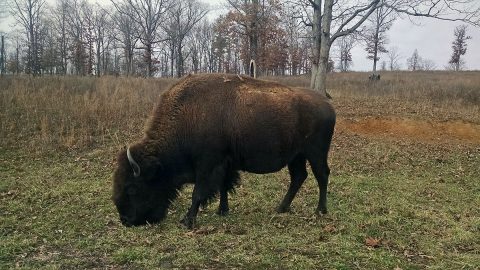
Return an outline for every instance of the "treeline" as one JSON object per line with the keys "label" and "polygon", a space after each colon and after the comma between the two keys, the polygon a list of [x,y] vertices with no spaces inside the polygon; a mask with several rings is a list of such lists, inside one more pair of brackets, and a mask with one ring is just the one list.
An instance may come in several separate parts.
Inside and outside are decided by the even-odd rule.
{"label": "treeline", "polygon": [[25,73],[36,76],[48,74],[63,75],[67,74],[80,75],[112,75],[178,77],[191,72],[221,72],[246,73],[251,59],[256,59],[257,73],[267,75],[301,74],[309,72],[311,45],[309,30],[295,14],[295,10],[275,0],[261,1],[252,1],[253,5],[243,4],[236,5],[236,1],[229,1],[230,11],[214,19],[208,19],[207,14],[212,11],[210,6],[197,0],[113,0],[107,5],[92,4],[86,0],[58,0],[51,6],[44,0],[12,0],[10,11],[16,22],[16,27],[11,32],[6,33],[2,72],[13,74]]}
{"label": "treeline", "polygon": [[[56,0],[49,6],[45,0],[0,0],[0,8],[8,1],[9,14],[16,20],[15,27],[1,39],[0,56],[0,69],[1,73],[38,75],[50,74],[97,75],[110,75],[178,77],[191,72],[211,72],[250,73],[249,67],[252,60],[256,63],[255,75],[311,74],[310,88],[326,93],[326,73],[335,68],[341,71],[348,71],[352,65],[352,47],[361,45],[372,62],[372,72],[376,72],[377,68],[395,70],[400,69],[402,57],[396,47],[388,47],[388,33],[394,21],[400,17],[414,18],[419,17],[464,23],[480,27],[480,3],[476,0],[445,0],[441,6],[437,1],[364,0],[358,1],[312,0],[287,1],[283,0],[226,0],[225,7],[228,11],[215,18],[207,16],[213,8],[201,0],[111,0],[106,5],[93,4],[85,0]],[[451,59],[445,69],[462,70],[465,65],[464,56],[467,50],[467,41],[472,38],[466,34],[467,25],[460,25],[455,28]],[[421,58],[416,50],[407,61],[407,67],[412,71],[435,69],[433,61]],[[0,20],[6,15],[3,7],[0,12]]]}

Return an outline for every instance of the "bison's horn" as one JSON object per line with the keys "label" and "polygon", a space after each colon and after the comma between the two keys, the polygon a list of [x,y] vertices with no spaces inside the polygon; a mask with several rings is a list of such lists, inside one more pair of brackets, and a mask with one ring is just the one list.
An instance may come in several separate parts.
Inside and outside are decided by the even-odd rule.
{"label": "bison's horn", "polygon": [[138,177],[139,176],[141,171],[140,168],[140,167],[136,161],[134,160],[132,156],[129,148],[127,148],[127,157],[130,164],[132,168],[134,173],[134,177]]}

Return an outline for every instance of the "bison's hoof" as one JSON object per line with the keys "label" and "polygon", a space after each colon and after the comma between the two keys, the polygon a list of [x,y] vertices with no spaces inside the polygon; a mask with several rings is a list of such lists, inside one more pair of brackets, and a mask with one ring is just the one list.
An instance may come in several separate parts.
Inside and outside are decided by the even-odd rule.
{"label": "bison's hoof", "polygon": [[326,208],[317,208],[316,213],[317,215],[322,216],[327,214],[328,212]]}
{"label": "bison's hoof", "polygon": [[195,218],[185,217],[179,222],[182,224],[187,228],[189,229],[193,229],[195,226]]}
{"label": "bison's hoof", "polygon": [[285,206],[281,205],[276,208],[277,213],[285,213],[290,212],[291,209],[290,206]]}
{"label": "bison's hoof", "polygon": [[228,207],[227,209],[221,209],[219,208],[216,213],[218,213],[216,214],[220,216],[224,216],[228,215],[229,211]]}

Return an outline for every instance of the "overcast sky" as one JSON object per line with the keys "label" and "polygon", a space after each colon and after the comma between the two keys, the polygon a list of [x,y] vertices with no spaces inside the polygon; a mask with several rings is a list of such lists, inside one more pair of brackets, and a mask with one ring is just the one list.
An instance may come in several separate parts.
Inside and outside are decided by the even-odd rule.
{"label": "overcast sky", "polygon": [[[438,69],[442,69],[447,65],[452,52],[451,45],[453,38],[454,28],[462,23],[450,22],[431,19],[416,19],[416,23],[421,25],[415,25],[407,19],[400,19],[395,21],[388,33],[390,41],[386,48],[397,46],[402,58],[399,62],[404,70],[406,67],[406,59],[412,55],[416,48],[422,58],[432,60]],[[468,41],[468,47],[467,52],[463,59],[465,60],[467,69],[471,69],[480,70],[480,29],[469,25],[466,33],[473,38]],[[359,44],[352,50],[353,62],[352,70],[363,71],[371,70],[372,66],[371,60],[367,60],[364,45]],[[202,0],[210,5],[212,10],[208,18],[213,18],[227,11],[223,8],[225,5],[225,0]],[[3,19],[0,23],[0,32],[10,32],[12,21],[9,17],[8,19]],[[99,0],[100,3],[110,3],[110,0]],[[386,60],[385,56],[381,56],[381,60]],[[92,3],[97,0],[91,0]],[[46,2],[53,2],[52,0]]]}
{"label": "overcast sky", "polygon": [[[454,28],[461,24],[457,22],[449,22],[431,19],[416,20],[422,24],[419,26],[412,23],[407,19],[395,21],[388,33],[390,42],[386,47],[396,46],[403,57],[400,61],[403,70],[406,68],[406,59],[412,55],[415,49],[418,49],[419,54],[422,58],[433,60],[438,69],[444,69],[450,59],[452,52],[452,45]],[[480,70],[480,29],[472,26],[467,27],[467,34],[473,38],[467,41],[468,47],[466,55],[462,57],[466,62],[466,68]],[[352,52],[354,65],[353,70],[371,70],[373,64],[370,60],[366,59],[366,54],[363,46],[358,46]],[[380,62],[387,59],[383,56]]]}

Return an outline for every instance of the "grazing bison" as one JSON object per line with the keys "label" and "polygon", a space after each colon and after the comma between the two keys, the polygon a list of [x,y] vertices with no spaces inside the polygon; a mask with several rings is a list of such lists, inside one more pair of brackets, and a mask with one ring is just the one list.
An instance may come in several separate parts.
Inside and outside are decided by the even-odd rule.
{"label": "grazing bison", "polygon": [[160,100],[154,111],[142,140],[119,153],[117,167],[113,177],[113,199],[123,224],[128,226],[159,222],[165,217],[169,206],[185,183],[194,183],[191,206],[182,222],[190,229],[194,226],[199,206],[206,203],[219,193],[221,198],[218,213],[222,215],[228,212],[228,192],[233,189],[239,178],[238,170],[261,174],[276,172],[288,165],[291,181],[288,191],[277,209],[278,213],[287,211],[293,199],[307,176],[306,163],[308,159],[319,186],[320,192],[317,213],[327,213],[327,190],[329,171],[327,157],[335,125],[335,112],[328,100],[318,93],[309,90],[292,88],[273,82],[264,81],[242,76],[221,74],[188,75],[160,96]]}

